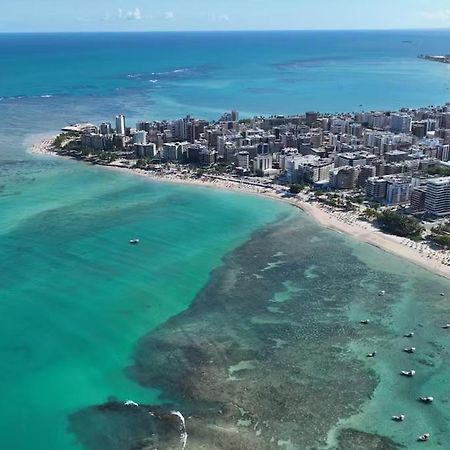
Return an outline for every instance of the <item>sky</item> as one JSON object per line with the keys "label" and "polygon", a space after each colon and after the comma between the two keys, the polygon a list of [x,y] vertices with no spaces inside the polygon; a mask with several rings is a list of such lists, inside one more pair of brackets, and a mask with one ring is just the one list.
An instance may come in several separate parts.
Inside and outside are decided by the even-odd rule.
{"label": "sky", "polygon": [[250,30],[359,29],[450,28],[450,0],[234,0],[80,0],[1,0],[0,32],[112,31]]}

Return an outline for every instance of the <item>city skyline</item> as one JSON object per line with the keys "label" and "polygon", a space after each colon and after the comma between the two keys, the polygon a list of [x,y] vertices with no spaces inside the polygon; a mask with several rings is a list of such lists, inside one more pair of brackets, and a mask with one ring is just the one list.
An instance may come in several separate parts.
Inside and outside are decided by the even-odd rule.
{"label": "city skyline", "polygon": [[56,3],[50,0],[35,1],[23,0],[19,3],[12,0],[5,0],[4,8],[9,13],[0,18],[0,32],[29,32],[126,31],[192,31],[215,30],[219,31],[252,30],[313,30],[390,29],[438,29],[450,27],[450,5],[448,0],[436,0],[431,7],[429,0],[417,0],[413,6],[406,0],[398,0],[394,3],[382,0],[373,5],[353,0],[334,2],[330,0],[319,0],[312,4],[303,1],[285,0],[275,3],[269,3],[258,0],[250,0],[243,4],[235,0],[231,0],[226,4],[204,0],[194,0],[188,10],[180,0],[172,0],[162,3],[145,2],[141,0],[100,0],[93,4],[85,0],[80,0],[77,5],[77,10],[73,13],[73,5],[67,2]]}

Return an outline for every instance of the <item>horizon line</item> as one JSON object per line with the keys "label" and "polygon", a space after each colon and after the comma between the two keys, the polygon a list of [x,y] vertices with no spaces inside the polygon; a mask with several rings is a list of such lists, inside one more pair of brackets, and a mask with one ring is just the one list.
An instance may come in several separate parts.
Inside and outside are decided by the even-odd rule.
{"label": "horizon line", "polygon": [[190,29],[172,30],[89,30],[67,31],[60,30],[44,31],[0,31],[0,35],[15,34],[104,34],[113,33],[122,34],[131,33],[135,34],[166,33],[235,33],[244,32],[248,33],[269,32],[355,32],[359,32],[408,31],[450,31],[450,27],[423,27],[418,28],[325,28],[281,29],[218,29],[206,29],[194,30]]}

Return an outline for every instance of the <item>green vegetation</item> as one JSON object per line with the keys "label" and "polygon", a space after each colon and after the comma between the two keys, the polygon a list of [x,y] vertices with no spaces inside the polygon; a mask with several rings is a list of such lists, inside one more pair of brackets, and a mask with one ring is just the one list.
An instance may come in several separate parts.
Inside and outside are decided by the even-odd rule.
{"label": "green vegetation", "polygon": [[195,174],[196,178],[200,178],[207,172],[203,169],[197,169],[197,170]]}
{"label": "green vegetation", "polygon": [[67,138],[67,135],[64,133],[62,133],[56,137],[53,143],[53,145],[57,148],[61,148],[63,143]]}
{"label": "green vegetation", "polygon": [[138,159],[135,164],[135,168],[145,168],[147,164],[147,161],[144,159]]}
{"label": "green vegetation", "polygon": [[450,226],[449,222],[444,222],[433,228],[432,227],[431,233],[430,240],[435,243],[443,247],[450,247]]}
{"label": "green vegetation", "polygon": [[421,235],[424,230],[424,228],[416,218],[404,215],[392,210],[387,210],[382,212],[377,213],[377,221],[381,228],[389,233],[416,240],[421,239]]}
{"label": "green vegetation", "polygon": [[289,192],[292,194],[296,194],[300,193],[303,189],[303,186],[299,184],[292,184],[289,189]]}
{"label": "green vegetation", "polygon": [[432,234],[430,238],[433,242],[443,247],[450,247],[450,235],[444,234]]}
{"label": "green vegetation", "polygon": [[358,204],[362,204],[364,201],[364,196],[360,194],[355,194],[357,195],[353,195],[349,200],[353,202]]}
{"label": "green vegetation", "polygon": [[65,142],[66,141],[75,137],[76,137],[76,134],[67,132],[66,133],[62,133],[56,137],[53,143],[54,147],[59,148],[57,149],[62,149]]}
{"label": "green vegetation", "polygon": [[427,169],[427,173],[428,175],[445,176],[450,176],[450,168],[445,167],[441,166],[433,166],[435,167],[430,167]]}
{"label": "green vegetation", "polygon": [[376,209],[372,208],[367,208],[362,212],[360,216],[362,219],[369,220],[369,221],[372,220],[377,219],[379,214],[378,213]]}

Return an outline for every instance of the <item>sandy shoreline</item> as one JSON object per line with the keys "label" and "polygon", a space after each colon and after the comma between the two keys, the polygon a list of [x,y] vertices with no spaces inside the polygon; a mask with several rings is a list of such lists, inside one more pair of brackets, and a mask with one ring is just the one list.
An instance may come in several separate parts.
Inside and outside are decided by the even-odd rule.
{"label": "sandy shoreline", "polygon": [[51,149],[53,149],[53,143],[57,135],[51,136],[53,135],[49,135],[37,142],[33,143],[29,149],[28,148],[29,153],[33,154],[46,155],[57,155],[57,153]]}
{"label": "sandy shoreline", "polygon": [[[450,279],[450,251],[434,250],[424,243],[417,243],[408,239],[383,233],[370,223],[359,219],[355,212],[346,212],[335,210],[317,202],[306,201],[305,197],[301,195],[290,198],[282,197],[278,192],[287,189],[282,186],[263,187],[241,182],[225,177],[207,175],[197,179],[192,179],[187,175],[183,175],[175,172],[160,174],[139,169],[132,169],[118,164],[101,166],[110,170],[124,171],[157,181],[208,187],[261,196],[284,202],[301,209],[313,218],[317,223],[326,228],[343,233],[357,240],[374,246],[404,259],[440,276]],[[30,153],[42,155],[58,155],[52,149],[53,137],[49,137],[33,145],[30,149]]]}

